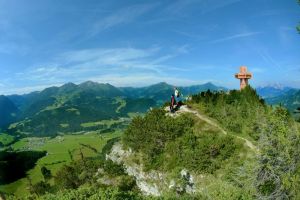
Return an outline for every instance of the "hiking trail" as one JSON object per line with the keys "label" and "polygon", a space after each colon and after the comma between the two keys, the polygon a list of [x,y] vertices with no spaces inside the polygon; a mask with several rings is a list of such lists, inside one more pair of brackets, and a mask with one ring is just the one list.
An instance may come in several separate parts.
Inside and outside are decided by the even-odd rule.
{"label": "hiking trail", "polygon": [[[174,113],[168,113],[169,116],[176,117],[176,116],[181,114],[182,113],[191,113],[193,114],[203,121],[204,121],[212,126],[216,127],[217,128],[225,135],[229,135],[224,129],[215,122],[208,118],[207,116],[203,115],[197,111],[195,110],[193,110],[186,105],[182,105],[179,110]],[[259,150],[252,142],[245,138],[238,136],[230,134],[233,136],[239,139],[244,141],[247,146],[254,151],[258,153],[259,151]],[[164,109],[167,111],[169,111],[169,108]]]}

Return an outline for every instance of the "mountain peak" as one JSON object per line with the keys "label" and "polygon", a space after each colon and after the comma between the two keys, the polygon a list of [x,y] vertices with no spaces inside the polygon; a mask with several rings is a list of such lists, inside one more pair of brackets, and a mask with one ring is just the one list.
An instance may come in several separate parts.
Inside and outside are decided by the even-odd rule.
{"label": "mountain peak", "polygon": [[167,86],[171,85],[166,82],[160,82],[156,84],[152,84],[155,85],[164,85],[162,86],[169,85]]}
{"label": "mountain peak", "polygon": [[61,86],[64,87],[75,86],[77,85],[71,82],[69,82]]}
{"label": "mountain peak", "polygon": [[86,81],[78,85],[81,86],[95,86],[99,84],[99,83],[91,81]]}
{"label": "mountain peak", "polygon": [[211,82],[207,82],[207,83],[202,84],[205,86],[216,86]]}

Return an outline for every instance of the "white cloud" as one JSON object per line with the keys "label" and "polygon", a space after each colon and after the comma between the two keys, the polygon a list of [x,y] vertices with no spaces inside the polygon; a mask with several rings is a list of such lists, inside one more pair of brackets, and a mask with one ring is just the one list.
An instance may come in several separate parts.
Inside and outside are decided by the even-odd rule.
{"label": "white cloud", "polygon": [[95,77],[94,77],[89,80],[105,83],[109,83],[116,86],[123,86],[121,87],[128,86],[134,86],[138,87],[147,86],[155,83],[162,82],[167,82],[167,83],[181,86],[188,85],[198,84],[199,82],[182,78],[178,77],[173,77],[161,75],[142,74],[126,75],[128,76],[117,74],[108,74],[103,76]]}

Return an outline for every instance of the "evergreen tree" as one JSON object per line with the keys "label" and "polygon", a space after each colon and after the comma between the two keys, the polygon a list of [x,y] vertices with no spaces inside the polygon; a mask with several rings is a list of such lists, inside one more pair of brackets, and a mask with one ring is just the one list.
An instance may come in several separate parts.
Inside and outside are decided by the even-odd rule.
{"label": "evergreen tree", "polygon": [[258,199],[299,199],[299,195],[300,181],[299,177],[300,167],[300,144],[299,133],[296,125],[285,108],[278,107],[271,111],[268,117],[268,121],[261,134],[259,142],[261,153],[259,160],[259,166],[257,173],[256,187],[258,192]]}

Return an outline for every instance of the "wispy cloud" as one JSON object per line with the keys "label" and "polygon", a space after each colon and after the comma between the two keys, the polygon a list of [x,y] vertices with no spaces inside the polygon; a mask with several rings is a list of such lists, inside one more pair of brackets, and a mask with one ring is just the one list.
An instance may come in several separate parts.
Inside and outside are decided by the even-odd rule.
{"label": "wispy cloud", "polygon": [[262,34],[262,32],[245,32],[247,33],[242,33],[236,34],[226,37],[219,39],[217,39],[210,42],[212,43],[218,43],[232,40],[237,39],[248,37],[254,36],[260,34]]}
{"label": "wispy cloud", "polygon": [[222,8],[238,2],[242,0],[177,0],[166,8],[164,11],[168,13],[178,15],[183,15],[185,12],[184,11],[192,6],[198,9],[198,12],[200,9],[201,14],[205,14]]}
{"label": "wispy cloud", "polygon": [[128,77],[135,76],[142,73],[152,77],[164,77],[170,71],[184,71],[184,68],[180,68],[175,66],[168,66],[165,62],[187,52],[187,46],[181,46],[176,48],[172,51],[163,55],[161,47],[156,47],[144,49],[130,48],[119,48],[105,49],[101,48],[80,50],[76,51],[65,52],[56,58],[53,63],[48,63],[37,65],[23,72],[16,74],[16,78],[21,81],[21,80],[33,82],[38,82],[42,84],[67,82],[71,81],[76,82],[90,80],[95,77],[108,77],[107,74],[113,75],[114,74],[122,74],[123,77]]}
{"label": "wispy cloud", "polygon": [[197,40],[206,39],[204,38],[207,38],[202,35],[197,34],[193,33],[191,33],[184,31],[176,30],[174,30],[172,31],[178,34],[192,39]]}
{"label": "wispy cloud", "polygon": [[278,69],[276,70],[280,70],[282,69],[280,65],[268,52],[269,51],[263,50],[257,50],[258,55],[267,63],[271,65],[272,66],[274,66]]}
{"label": "wispy cloud", "polygon": [[253,67],[255,68],[251,68],[251,72],[254,73],[261,73],[265,72],[265,69],[260,67]]}
{"label": "wispy cloud", "polygon": [[93,24],[89,33],[88,36],[94,36],[101,32],[112,28],[119,25],[127,24],[142,16],[142,15],[146,13],[156,6],[158,4],[143,4],[141,5],[136,5],[123,8],[117,11],[112,14],[100,19]]}
{"label": "wispy cloud", "polygon": [[241,1],[243,0],[208,0],[205,2],[206,1],[202,1],[203,3],[202,12],[203,14],[217,10],[230,5]]}
{"label": "wispy cloud", "polygon": [[22,87],[23,86],[15,88],[13,87],[0,89],[0,94],[8,95],[15,94],[26,94],[35,91],[40,91],[46,88],[56,86],[60,86],[64,84],[65,83],[52,83],[50,84],[38,85]]}
{"label": "wispy cloud", "polygon": [[157,75],[141,73],[136,74],[128,75],[127,76],[119,74],[109,74],[101,76],[93,77],[89,80],[91,80],[104,83],[107,82],[112,84],[116,86],[123,86],[121,87],[128,86],[134,86],[138,87],[145,86],[155,83],[162,82],[166,82],[170,84],[178,85],[182,86],[183,85],[187,85],[198,84],[199,82],[188,79],[181,78],[168,76],[164,75]]}

